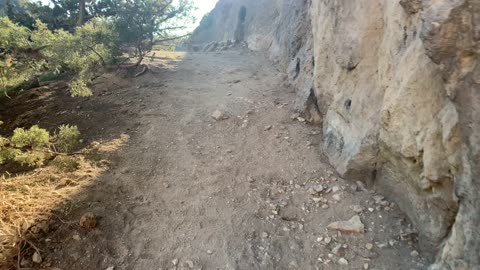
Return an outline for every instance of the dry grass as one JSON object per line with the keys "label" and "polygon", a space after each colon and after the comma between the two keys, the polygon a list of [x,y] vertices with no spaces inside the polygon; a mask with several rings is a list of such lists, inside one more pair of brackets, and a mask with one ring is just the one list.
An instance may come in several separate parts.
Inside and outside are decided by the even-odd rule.
{"label": "dry grass", "polygon": [[[98,157],[104,157],[110,152],[117,151],[128,139],[128,135],[123,135],[119,138],[107,143],[94,143],[85,150],[86,155],[73,156],[69,157],[60,156],[48,165],[29,173],[12,177],[3,176],[0,180],[0,269],[19,268],[19,262],[23,255],[37,249],[34,243],[43,234],[48,233],[48,222],[53,214],[53,210],[62,212],[66,214],[73,205],[71,199],[94,181],[106,168],[108,162]],[[98,160],[92,160],[89,156],[94,156]]]}

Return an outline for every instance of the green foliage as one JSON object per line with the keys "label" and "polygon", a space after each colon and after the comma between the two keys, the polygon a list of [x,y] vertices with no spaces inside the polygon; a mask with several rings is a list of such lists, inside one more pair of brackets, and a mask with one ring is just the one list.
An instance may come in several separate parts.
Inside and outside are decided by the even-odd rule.
{"label": "green foliage", "polygon": [[119,34],[119,38],[123,45],[136,48],[136,52],[137,56],[142,56],[147,51],[151,50],[153,46],[158,42],[172,37],[172,31],[177,31],[184,28],[178,25],[179,20],[189,19],[193,6],[191,0],[180,0],[175,4],[169,0],[132,0],[128,1],[119,1],[120,3],[116,8],[114,20],[114,25],[116,30]]}
{"label": "green foliage", "polygon": [[14,161],[23,165],[34,166],[41,166],[45,160],[52,155],[57,155],[57,152],[50,150],[52,146],[56,145],[59,150],[64,153],[68,153],[76,148],[79,144],[80,132],[76,126],[63,125],[59,127],[59,132],[57,136],[52,137],[47,130],[41,128],[35,125],[28,129],[20,128],[15,129],[13,135],[10,139],[0,137],[0,165],[8,161]]}
{"label": "green foliage", "polygon": [[11,141],[15,146],[19,148],[23,148],[28,147],[32,149],[36,149],[41,148],[47,146],[50,140],[50,136],[48,132],[44,129],[39,128],[36,124],[28,130],[22,129],[24,128],[19,128],[15,129],[14,133],[11,139]]}
{"label": "green foliage", "polygon": [[35,30],[30,30],[25,27],[14,24],[7,18],[0,18],[0,47],[5,49],[0,54],[0,89],[4,91],[29,79],[30,77],[47,71],[51,73],[56,74],[66,70],[76,74],[70,83],[72,96],[89,96],[91,92],[87,85],[90,80],[95,77],[95,72],[112,59],[117,36],[108,25],[106,20],[97,18],[78,28],[74,34],[61,30],[50,31],[45,23],[37,21]]}
{"label": "green foliage", "polygon": [[80,138],[80,133],[77,126],[63,125],[62,124],[59,128],[59,132],[57,138],[57,149],[62,152],[67,153],[72,151],[76,148],[78,147]]}

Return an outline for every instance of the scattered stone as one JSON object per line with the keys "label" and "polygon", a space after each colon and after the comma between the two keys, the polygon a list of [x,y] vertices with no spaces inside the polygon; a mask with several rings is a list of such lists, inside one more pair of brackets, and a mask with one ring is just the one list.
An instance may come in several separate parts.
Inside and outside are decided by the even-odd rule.
{"label": "scattered stone", "polygon": [[418,257],[419,255],[419,253],[415,250],[413,251],[412,251],[410,255],[413,257]]}
{"label": "scattered stone", "polygon": [[72,239],[77,240],[75,241],[80,241],[81,239],[81,238],[76,232],[74,235],[73,233]]}
{"label": "scattered stone", "polygon": [[272,125],[268,125],[264,127],[264,131],[268,131],[272,129],[273,126]]}
{"label": "scattered stone", "polygon": [[218,121],[221,120],[227,119],[227,118],[224,113],[218,110],[216,110],[212,113],[211,117],[216,120]]}
{"label": "scattered stone", "polygon": [[332,197],[334,200],[338,202],[339,201],[341,201],[341,194],[334,194]]}
{"label": "scattered stone", "polygon": [[363,233],[365,229],[365,227],[360,218],[357,214],[350,219],[351,220],[345,221],[340,221],[334,222],[326,226],[330,229],[348,233]]}
{"label": "scattered stone", "polygon": [[322,201],[322,198],[316,197],[312,197],[312,200],[316,203],[320,203],[318,202]]}
{"label": "scattered stone", "polygon": [[368,270],[369,268],[369,264],[368,263],[364,263],[363,268],[363,269]]}
{"label": "scattered stone", "polygon": [[338,261],[338,264],[341,265],[348,265],[348,261],[344,258],[340,258]]}
{"label": "scattered stone", "polygon": [[388,242],[391,247],[393,247],[396,243],[398,241],[396,241],[392,239],[391,238]]}
{"label": "scattered stone", "polygon": [[365,209],[365,208],[359,205],[354,205],[350,206],[350,209],[354,211],[354,212],[358,214],[362,213]]}
{"label": "scattered stone", "polygon": [[269,236],[267,232],[262,232],[261,235],[261,237],[265,239],[265,238],[269,238],[267,237]]}
{"label": "scattered stone", "polygon": [[113,270],[116,268],[113,266],[109,266],[109,267],[105,269],[107,270]]}
{"label": "scattered stone", "polygon": [[336,185],[332,187],[332,192],[335,193],[339,191],[340,189],[341,188],[337,185]]}
{"label": "scattered stone", "polygon": [[163,183],[163,184],[165,188],[169,188],[170,187],[169,183]]}
{"label": "scattered stone", "polygon": [[234,80],[233,83],[236,84],[242,81],[238,79],[236,80]]}
{"label": "scattered stone", "polygon": [[210,255],[214,254],[213,253],[213,251],[211,250],[207,250],[207,254]]}
{"label": "scattered stone", "polygon": [[299,122],[304,123],[306,120],[302,117],[297,117],[297,119]]}
{"label": "scattered stone", "polygon": [[42,258],[39,252],[35,251],[33,255],[32,256],[32,261],[35,263],[40,263],[42,262]]}
{"label": "scattered stone", "polygon": [[360,181],[356,181],[356,185],[363,191],[368,191],[364,183]]}
{"label": "scattered stone", "polygon": [[340,244],[336,245],[332,250],[332,253],[339,257],[343,257],[345,254],[345,249],[342,244]]}
{"label": "scattered stone", "polygon": [[247,180],[250,184],[251,183],[255,182],[255,179],[253,177],[249,176],[248,175]]}
{"label": "scattered stone", "polygon": [[329,205],[328,204],[324,204],[320,207],[323,209],[328,209],[329,207]]}
{"label": "scattered stone", "polygon": [[193,261],[189,260],[186,260],[185,263],[185,265],[189,267],[191,270],[194,266],[194,265]]}
{"label": "scattered stone", "polygon": [[367,243],[365,247],[366,247],[367,250],[372,250],[374,246],[373,245],[372,243]]}
{"label": "scattered stone", "polygon": [[376,204],[380,204],[385,198],[384,196],[379,195],[375,195],[371,197],[374,199],[374,200]]}
{"label": "scattered stone", "polygon": [[97,225],[97,218],[93,213],[89,212],[86,212],[80,219],[80,226],[87,229],[92,229],[96,227]]}
{"label": "scattered stone", "polygon": [[315,185],[313,188],[316,193],[319,193],[323,191],[324,189],[325,188],[321,185]]}
{"label": "scattered stone", "polygon": [[26,267],[30,264],[30,260],[24,257],[23,257],[20,262],[20,266],[25,267]]}
{"label": "scattered stone", "polygon": [[176,258],[172,260],[172,264],[175,266],[177,266],[179,262],[180,261]]}
{"label": "scattered stone", "polygon": [[332,241],[332,238],[327,236],[328,237],[325,237],[324,241],[327,245],[328,244]]}

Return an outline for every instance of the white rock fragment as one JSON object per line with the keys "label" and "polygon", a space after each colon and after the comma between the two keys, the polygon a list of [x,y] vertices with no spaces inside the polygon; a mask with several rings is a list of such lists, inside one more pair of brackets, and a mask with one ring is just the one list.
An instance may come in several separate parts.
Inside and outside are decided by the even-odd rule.
{"label": "white rock fragment", "polygon": [[344,258],[340,258],[338,261],[339,266],[340,265],[345,265],[343,266],[348,265],[348,261]]}
{"label": "white rock fragment", "polygon": [[365,231],[365,227],[360,218],[357,214],[350,219],[351,220],[345,221],[340,221],[334,222],[328,225],[327,228],[334,230],[335,230],[348,233],[362,233]]}
{"label": "white rock fragment", "polygon": [[218,121],[221,120],[227,119],[227,118],[224,113],[218,110],[216,110],[212,113],[211,117],[216,120]]}
{"label": "white rock fragment", "polygon": [[35,263],[40,263],[42,262],[42,258],[39,252],[35,251],[33,255],[32,256],[32,261]]}

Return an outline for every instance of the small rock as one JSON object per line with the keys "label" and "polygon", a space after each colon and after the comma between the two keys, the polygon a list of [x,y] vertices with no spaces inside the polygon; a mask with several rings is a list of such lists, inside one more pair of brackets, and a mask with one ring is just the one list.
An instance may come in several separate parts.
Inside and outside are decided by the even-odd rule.
{"label": "small rock", "polygon": [[365,229],[365,227],[360,218],[357,214],[350,219],[351,220],[345,221],[340,221],[334,222],[326,226],[330,229],[349,233],[363,233]]}
{"label": "small rock", "polygon": [[368,191],[364,183],[360,181],[356,181],[356,185],[363,191]]}
{"label": "small rock", "polygon": [[367,250],[372,250],[374,246],[373,245],[372,243],[367,243],[365,246]]}
{"label": "small rock", "polygon": [[261,235],[261,237],[265,239],[265,238],[269,238],[267,237],[269,236],[267,232],[262,232]]}
{"label": "small rock", "polygon": [[271,130],[273,126],[272,125],[268,125],[264,127],[264,131],[266,131]]}
{"label": "small rock", "polygon": [[176,258],[172,260],[172,264],[175,266],[177,266],[179,262],[180,261]]}
{"label": "small rock", "polygon": [[213,251],[211,250],[207,250],[207,254],[210,255],[214,254],[213,253]]}
{"label": "small rock", "polygon": [[324,189],[325,188],[321,185],[315,185],[313,188],[316,193],[319,193],[323,191]]}
{"label": "small rock", "polygon": [[302,123],[306,121],[303,117],[297,117],[297,120]]}
{"label": "small rock", "polygon": [[380,204],[385,198],[384,196],[379,195],[375,195],[371,197],[374,199],[374,200],[376,204]]}
{"label": "small rock", "polygon": [[163,185],[165,188],[169,188],[170,187],[169,183],[163,183]]}
{"label": "small rock", "polygon": [[332,238],[327,236],[328,237],[325,237],[324,241],[327,245],[328,244],[332,241]]}
{"label": "small rock", "polygon": [[340,258],[338,261],[338,264],[341,265],[348,265],[348,261],[344,258]]}
{"label": "small rock", "polygon": [[364,263],[363,268],[363,269],[368,270],[369,268],[369,264],[368,263]]}
{"label": "small rock", "polygon": [[341,194],[334,194],[332,197],[334,200],[338,202],[339,201],[341,201]]}
{"label": "small rock", "polygon": [[81,239],[81,237],[76,233],[74,234],[73,234],[72,238],[77,241],[80,241]]}
{"label": "small rock", "polygon": [[323,209],[328,209],[329,207],[329,205],[328,204],[324,204],[320,207]]}
{"label": "small rock", "polygon": [[335,193],[339,191],[340,189],[341,188],[337,185],[336,185],[332,187],[332,192]]}
{"label": "small rock", "polygon": [[216,110],[212,113],[211,117],[216,120],[217,120],[217,121],[226,119],[226,117],[224,113],[218,110]]}
{"label": "small rock", "polygon": [[350,210],[351,208],[355,213],[359,214],[363,212],[365,209],[365,208],[359,205],[354,205],[350,206]]}
{"label": "small rock", "polygon": [[192,269],[194,266],[194,265],[193,261],[189,260],[186,260],[185,263],[185,265]]}
{"label": "small rock", "polygon": [[116,268],[113,266],[109,266],[109,267],[105,269],[107,270],[113,270]]}
{"label": "small rock", "polygon": [[30,264],[30,260],[24,257],[23,257],[20,262],[20,266],[25,267],[26,267]]}
{"label": "small rock", "polygon": [[92,213],[90,212],[86,212],[80,219],[80,226],[87,229],[92,229],[96,227],[97,225],[97,220],[96,216]]}
{"label": "small rock", "polygon": [[40,263],[42,262],[42,258],[40,254],[40,252],[39,254],[36,250],[32,256],[32,261],[35,263]]}
{"label": "small rock", "polygon": [[342,245],[343,244],[339,244],[337,245],[332,249],[332,253],[336,255],[337,256],[341,257],[345,255],[345,250]]}
{"label": "small rock", "polygon": [[393,247],[396,243],[398,241],[396,241],[392,239],[391,238],[388,242],[391,247]]}
{"label": "small rock", "polygon": [[413,251],[412,251],[410,255],[413,257],[418,257],[419,255],[419,253],[415,250]]}

